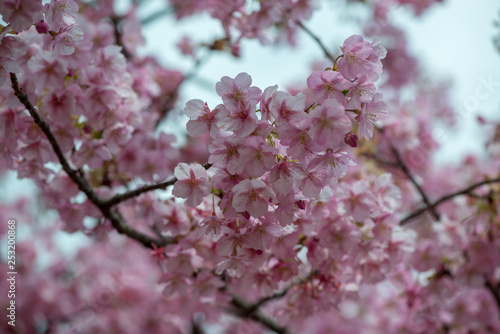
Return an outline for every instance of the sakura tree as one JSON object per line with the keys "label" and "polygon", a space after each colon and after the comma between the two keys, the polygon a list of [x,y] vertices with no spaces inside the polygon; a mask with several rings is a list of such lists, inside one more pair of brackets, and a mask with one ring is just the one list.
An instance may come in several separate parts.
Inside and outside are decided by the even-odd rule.
{"label": "sakura tree", "polygon": [[[15,171],[18,178],[33,180],[38,194],[0,207],[0,234],[6,239],[10,229],[4,222],[14,219],[25,232],[16,245],[15,326],[4,319],[0,326],[5,333],[500,333],[500,124],[479,118],[490,138],[482,155],[467,157],[460,166],[436,164],[431,156],[441,148],[432,130],[436,121],[453,126],[456,115],[440,82],[423,84],[418,59],[408,50],[404,31],[394,25],[387,13],[395,5],[407,6],[418,16],[439,1],[393,0],[365,1],[371,18],[336,49],[324,43],[321,34],[310,29],[307,22],[320,4],[312,0],[227,1],[223,0],[168,0],[169,10],[142,19],[137,14],[143,3],[135,0],[125,15],[116,13],[113,1],[35,0],[5,0],[0,3],[3,24],[0,29],[0,171]],[[258,87],[252,84],[252,73],[244,71],[231,78],[221,69],[220,79],[210,87],[220,98],[215,106],[192,95],[181,105],[181,87],[196,77],[196,69],[204,64],[194,56],[198,50],[241,57],[244,40],[255,39],[264,44],[295,44],[298,33],[314,39],[324,63],[313,66],[310,75],[291,87]],[[195,59],[193,72],[163,67],[158,59],[140,54],[142,25],[170,14],[180,20],[206,12],[223,26],[224,35],[199,45],[184,37],[177,51]],[[67,256],[55,246],[61,233],[85,233],[87,242],[74,255]],[[180,109],[187,117],[185,141],[161,130],[180,126],[167,116]],[[2,258],[2,310],[9,308],[9,282],[3,274],[14,270]]]}

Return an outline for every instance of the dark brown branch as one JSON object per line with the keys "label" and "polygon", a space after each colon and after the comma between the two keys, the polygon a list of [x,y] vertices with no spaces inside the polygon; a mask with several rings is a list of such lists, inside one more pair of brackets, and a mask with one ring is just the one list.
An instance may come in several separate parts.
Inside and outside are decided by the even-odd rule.
{"label": "dark brown branch", "polygon": [[[116,195],[102,203],[107,207],[111,207],[129,199],[136,197],[144,193],[151,191],[160,189],[165,190],[169,186],[174,185],[177,180],[175,177],[171,179],[157,184],[146,185],[130,191],[120,194]],[[207,163],[202,166],[206,169],[210,168],[212,165]]]}
{"label": "dark brown branch", "polygon": [[131,53],[129,52],[123,43],[122,34],[119,25],[122,23],[120,22],[124,19],[122,17],[112,16],[111,18],[110,16],[114,29],[114,34],[117,46],[121,46],[122,50],[121,51],[127,60],[130,60],[132,57]]}
{"label": "dark brown branch", "polygon": [[267,317],[260,312],[254,308],[253,304],[247,302],[241,298],[234,295],[230,303],[235,307],[234,313],[240,317],[252,319],[260,323],[269,329],[279,334],[288,334],[291,332],[285,327],[279,326],[274,320]]}
{"label": "dark brown branch", "polygon": [[74,169],[70,166],[57,140],[51,131],[48,123],[43,120],[36,109],[30,101],[27,95],[21,89],[18,82],[17,77],[14,73],[10,73],[11,84],[15,94],[18,99],[26,108],[34,120],[35,124],[40,128],[47,138],[63,169],[71,179],[95,206],[100,210],[104,217],[110,220],[111,224],[119,233],[124,234],[149,248],[154,244],[159,247],[166,244],[151,237],[133,229],[125,223],[124,219],[118,212],[113,210],[101,199],[97,195],[82,176]]}
{"label": "dark brown branch", "polygon": [[299,278],[283,290],[266,297],[260,299],[251,306],[252,308],[256,310],[266,303],[272,300],[278,299],[283,297],[294,287],[301,284],[311,280],[311,278],[319,273],[319,271],[315,270],[314,269],[307,277],[303,278]]}
{"label": "dark brown branch", "polygon": [[399,167],[408,178],[415,187],[419,193],[422,199],[425,204],[429,209],[436,220],[440,220],[440,217],[435,207],[430,207],[430,202],[427,196],[420,185],[418,183],[413,176],[409,169],[403,161],[398,151],[392,146],[390,148],[392,152],[395,156]]}
{"label": "dark brown branch", "polygon": [[464,195],[468,194],[475,189],[484,185],[494,183],[500,183],[500,177],[492,179],[485,180],[469,186],[468,187],[453,193],[444,196],[439,199],[433,203],[429,205],[414,212],[402,220],[400,221],[400,225],[404,225],[408,223],[414,218],[436,207],[440,204],[453,198],[457,196]]}
{"label": "dark brown branch", "polygon": [[140,195],[147,192],[160,189],[165,190],[169,186],[173,185],[178,179],[174,178],[173,179],[163,182],[156,184],[149,185],[145,185],[136,189],[120,194],[116,195],[113,197],[105,201],[104,204],[109,207],[114,206],[122,202]]}
{"label": "dark brown branch", "polygon": [[493,296],[498,307],[499,313],[500,311],[500,282],[496,287],[492,284],[490,280],[486,280],[485,285],[489,291],[490,291]]}
{"label": "dark brown branch", "polygon": [[[435,208],[431,206],[430,202],[426,194],[422,188],[418,183],[411,172],[408,167],[404,162],[401,156],[395,147],[389,144],[390,149],[396,159],[396,163],[390,163],[390,165],[400,168],[406,176],[418,191],[424,203],[429,209],[436,220],[440,220],[440,216]],[[384,133],[384,129],[377,126],[375,128],[383,134]]]}
{"label": "dark brown branch", "polygon": [[329,59],[334,63],[335,63],[335,56],[334,58],[323,43],[318,36],[317,36],[309,29],[302,24],[302,22],[298,21],[297,20],[297,25],[306,33],[313,39],[315,40],[318,45],[322,50],[325,56]]}

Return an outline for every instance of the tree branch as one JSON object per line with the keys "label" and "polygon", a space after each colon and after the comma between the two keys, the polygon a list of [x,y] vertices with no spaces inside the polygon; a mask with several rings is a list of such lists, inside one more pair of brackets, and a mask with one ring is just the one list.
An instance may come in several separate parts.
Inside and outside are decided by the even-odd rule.
{"label": "tree branch", "polygon": [[444,196],[439,199],[433,203],[412,213],[405,218],[400,221],[400,225],[404,225],[410,222],[414,218],[424,213],[429,210],[431,210],[440,204],[453,198],[457,196],[469,194],[472,191],[477,188],[487,184],[496,183],[500,182],[500,177],[492,179],[485,180],[469,186],[468,187],[453,193]]}
{"label": "tree branch", "polygon": [[497,286],[497,288],[492,284],[490,280],[486,280],[485,285],[489,291],[490,291],[493,296],[500,312],[500,282]]}
{"label": "tree branch", "polygon": [[318,45],[322,50],[325,56],[334,63],[335,63],[335,59],[330,53],[319,37],[315,35],[312,31],[302,24],[302,22],[298,21],[295,23],[306,33],[313,39],[315,40]]}
{"label": "tree branch", "polygon": [[[422,199],[425,204],[429,209],[437,221],[441,218],[435,208],[431,206],[430,202],[422,187],[418,183],[411,172],[408,167],[404,162],[400,154],[395,147],[390,144],[389,143],[389,147],[396,159],[396,162],[387,161],[380,158],[374,155],[368,154],[363,154],[366,156],[373,159],[378,162],[384,164],[401,169],[406,176],[418,191]],[[377,126],[375,128],[383,134],[384,133],[384,129]]]}
{"label": "tree branch", "polygon": [[30,101],[27,95],[23,92],[18,83],[17,77],[14,73],[10,73],[10,79],[14,93],[18,99],[26,108],[34,120],[35,124],[40,128],[47,138],[63,169],[71,179],[95,206],[100,210],[104,217],[110,220],[111,224],[119,233],[124,234],[149,248],[154,244],[159,247],[163,246],[165,242],[159,241],[128,226],[119,212],[113,210],[100,198],[97,195],[82,176],[74,169],[69,164],[63,153],[61,148],[50,128],[49,124],[43,120],[36,109]]}
{"label": "tree branch", "polygon": [[279,326],[274,320],[267,317],[260,312],[254,308],[254,305],[247,302],[241,298],[236,296],[232,296],[231,304],[238,309],[233,312],[240,317],[252,319],[260,323],[269,329],[279,334],[290,334],[290,331],[285,327]]}
{"label": "tree branch", "polygon": [[116,42],[116,44],[122,48],[121,51],[124,56],[127,60],[131,60],[132,56],[123,43],[122,35],[119,27],[120,23],[123,19],[122,17],[114,16],[110,17],[110,18],[112,22],[114,30],[114,34]]}
{"label": "tree branch", "polygon": [[[171,179],[157,184],[145,185],[136,189],[120,194],[116,195],[102,203],[107,207],[111,207],[129,199],[136,197],[142,194],[150,191],[162,189],[165,190],[169,186],[174,185],[177,180],[175,177]],[[213,165],[207,163],[202,166],[206,169],[210,168]]]}
{"label": "tree branch", "polygon": [[436,220],[440,220],[440,216],[435,208],[430,206],[431,205],[429,200],[427,196],[421,187],[415,179],[409,169],[403,161],[398,151],[391,145],[390,148],[392,152],[395,156],[397,161],[398,166],[408,178],[415,187],[421,196],[425,204],[429,209]]}

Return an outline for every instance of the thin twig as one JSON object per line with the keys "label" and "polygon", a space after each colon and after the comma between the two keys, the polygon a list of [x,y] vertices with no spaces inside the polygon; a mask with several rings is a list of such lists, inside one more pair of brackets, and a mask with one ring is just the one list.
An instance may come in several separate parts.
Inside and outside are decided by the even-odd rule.
{"label": "thin twig", "polygon": [[119,233],[124,234],[146,246],[144,247],[152,248],[152,243],[159,247],[165,245],[165,242],[159,241],[134,229],[127,225],[120,213],[111,209],[111,207],[106,205],[104,201],[100,198],[96,194],[84,178],[79,175],[77,171],[70,166],[57,140],[51,131],[48,123],[44,121],[25,93],[21,89],[18,82],[17,77],[14,73],[10,73],[10,78],[14,92],[19,101],[24,105],[34,120],[35,124],[40,128],[47,138],[63,169],[71,179],[95,206],[100,210],[104,217],[110,220],[111,224]]}
{"label": "thin twig", "polygon": [[141,24],[144,26],[150,24],[166,15],[170,14],[174,12],[174,8],[172,7],[168,7],[158,11],[154,12],[154,13],[142,20],[141,19]]}
{"label": "thin twig", "polygon": [[330,59],[333,63],[335,63],[335,59],[323,43],[318,36],[315,35],[312,31],[302,24],[302,22],[298,21],[297,20],[297,25],[312,38],[313,38],[322,50],[325,56]]}
{"label": "thin twig", "polygon": [[[148,185],[143,186],[133,190],[120,194],[116,195],[113,197],[103,202],[104,206],[110,207],[114,206],[129,199],[136,197],[144,193],[151,191],[160,189],[165,190],[169,186],[174,185],[177,180],[174,176],[174,178],[160,183]],[[210,168],[213,165],[207,163],[202,166],[206,169]]]}
{"label": "thin twig", "polygon": [[450,194],[444,196],[439,199],[433,203],[423,208],[417,210],[400,221],[400,225],[404,225],[414,218],[434,208],[440,204],[453,198],[457,196],[470,194],[469,193],[477,188],[487,184],[496,183],[500,182],[500,177],[492,179],[486,180],[470,185],[466,188]]}
{"label": "thin twig", "polygon": [[121,32],[119,26],[122,23],[120,22],[124,19],[121,17],[114,16],[110,17],[113,24],[114,30],[114,37],[115,35],[116,44],[122,48],[121,51],[124,56],[129,61],[132,57],[131,53],[129,52],[123,43],[122,33]]}
{"label": "thin twig", "polygon": [[174,178],[173,179],[156,184],[146,185],[140,187],[136,189],[120,194],[118,194],[104,202],[105,206],[111,207],[116,205],[127,200],[138,196],[144,193],[151,191],[160,189],[165,190],[169,186],[173,185],[178,179]]}
{"label": "thin twig", "polygon": [[256,310],[266,303],[272,300],[278,299],[283,297],[294,287],[309,281],[316,275],[318,275],[319,271],[317,270],[313,270],[307,277],[303,278],[299,278],[283,290],[279,292],[277,292],[271,295],[260,299],[251,306]]}
{"label": "thin twig", "polygon": [[[430,202],[426,194],[423,189],[418,183],[411,172],[408,167],[404,162],[399,152],[393,145],[389,144],[390,149],[394,156],[395,156],[396,160],[395,166],[401,169],[406,176],[418,191],[424,203],[429,209],[436,220],[440,221],[440,217],[437,211],[434,207],[430,207]],[[376,129],[383,134],[384,133],[384,129],[377,126],[376,125]]]}
{"label": "thin twig", "polygon": [[437,211],[434,207],[430,207],[430,202],[427,196],[422,188],[415,179],[409,169],[403,161],[398,151],[392,146],[390,148],[392,152],[395,156],[399,167],[408,178],[415,187],[421,196],[423,201],[427,207],[428,207],[435,219],[439,221],[440,217]]}
{"label": "thin twig", "polygon": [[256,309],[254,309],[253,304],[247,302],[241,298],[234,295],[230,303],[238,309],[234,310],[235,314],[239,316],[239,317],[252,319],[262,324],[271,330],[279,334],[288,334],[291,332],[285,327],[280,326],[272,319],[267,317]]}

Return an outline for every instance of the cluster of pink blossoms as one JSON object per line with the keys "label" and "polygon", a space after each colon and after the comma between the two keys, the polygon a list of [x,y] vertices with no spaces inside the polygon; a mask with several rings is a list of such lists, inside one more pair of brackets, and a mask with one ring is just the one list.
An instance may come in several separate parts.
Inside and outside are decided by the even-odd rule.
{"label": "cluster of pink blossoms", "polygon": [[[234,78],[224,77],[216,84],[216,89],[223,102],[212,110],[202,100],[192,100],[186,103],[185,113],[191,119],[187,124],[188,133],[193,136],[209,133],[213,140],[209,147],[210,155],[208,161],[213,167],[209,170],[210,178],[200,165],[195,165],[181,177],[174,187],[174,195],[187,199],[190,205],[199,205],[202,201],[200,194],[207,196],[212,192],[221,195],[220,206],[225,218],[274,216],[283,227],[294,223],[294,212],[304,209],[304,203],[318,199],[325,186],[334,189],[339,179],[345,175],[349,166],[355,164],[348,152],[348,147],[357,145],[356,133],[367,139],[372,137],[375,122],[385,116],[388,111],[373,83],[382,71],[381,59],[385,57],[385,49],[376,43],[365,42],[361,36],[352,36],[345,41],[343,48],[344,54],[338,62],[338,70],[315,71],[306,81],[313,94],[309,97],[310,105],[306,105],[307,96],[301,93],[292,96],[272,85],[263,91],[251,85],[251,76],[242,72]],[[187,169],[185,164],[177,168]]]}

